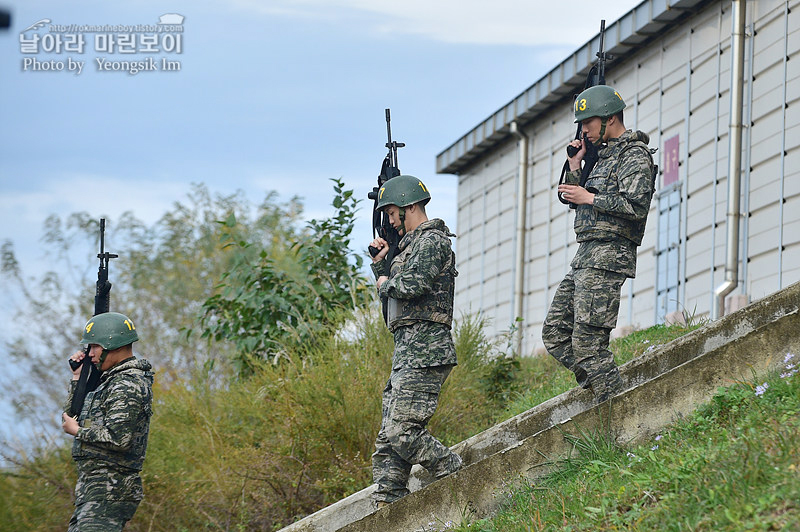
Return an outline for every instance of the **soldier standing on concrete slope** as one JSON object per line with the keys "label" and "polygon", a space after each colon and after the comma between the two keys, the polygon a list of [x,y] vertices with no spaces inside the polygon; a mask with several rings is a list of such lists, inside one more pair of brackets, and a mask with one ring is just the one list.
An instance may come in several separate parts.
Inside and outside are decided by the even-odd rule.
{"label": "soldier standing on concrete slope", "polygon": [[[576,205],[574,228],[579,246],[568,273],[557,289],[543,326],[542,339],[549,353],[575,374],[578,384],[593,391],[599,403],[622,391],[622,382],[612,354],[608,349],[611,330],[616,326],[622,285],[626,278],[635,278],[637,248],[641,243],[654,188],[655,172],[647,133],[627,130],[623,122],[623,110],[626,106],[619,93],[609,86],[597,85],[583,91],[575,101],[575,123],[582,123],[583,139],[569,143],[580,150],[569,160],[570,171],[566,175],[565,184],[559,185],[558,190],[568,202]],[[582,160],[587,150],[587,140],[598,148],[600,158],[587,178],[584,186],[580,186]]]}
{"label": "soldier standing on concrete slope", "polygon": [[373,478],[378,487],[373,497],[379,508],[408,494],[408,479],[413,464],[422,464],[437,480],[461,468],[461,458],[429,433],[426,426],[436,410],[441,387],[457,360],[451,331],[456,270],[450,237],[454,237],[441,219],[428,219],[425,208],[431,196],[421,180],[409,175],[401,175],[388,180],[379,191],[377,209],[383,209],[392,225],[401,235],[398,254],[388,266],[385,260],[389,247],[384,239],[378,237],[370,244],[381,251],[373,258],[372,268],[377,280],[378,294],[387,299],[387,324],[394,337],[395,346],[390,377],[383,392],[381,428],[376,440],[376,450],[373,456]]}
{"label": "soldier standing on concrete slope", "polygon": [[[90,347],[88,355],[101,373],[99,387],[87,394],[82,411],[77,419],[62,413],[63,430],[74,437],[72,453],[78,472],[78,478],[75,489],[75,510],[70,521],[68,532],[99,532],[120,531],[133,516],[144,494],[140,475],[146,451],[152,407],[152,388],[153,376],[150,363],[133,355],[132,344],[139,339],[133,322],[124,315],[112,312],[95,315],[84,327],[82,342]],[[69,410],[81,370],[79,365],[73,373],[66,409]],[[71,360],[78,362],[86,356],[82,350],[70,356]]]}

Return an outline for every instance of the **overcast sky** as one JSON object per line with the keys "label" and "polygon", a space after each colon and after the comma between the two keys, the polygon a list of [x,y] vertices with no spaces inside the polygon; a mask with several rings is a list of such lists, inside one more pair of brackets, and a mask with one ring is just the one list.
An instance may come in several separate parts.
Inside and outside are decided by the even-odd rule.
{"label": "overcast sky", "polygon": [[[201,182],[224,194],[241,188],[257,202],[273,189],[286,199],[296,194],[303,197],[308,217],[330,214],[330,178],[340,177],[364,196],[372,186],[385,150],[384,107],[392,108],[394,137],[408,145],[399,154],[400,169],[424,179],[435,197],[430,209],[455,226],[456,176],[435,174],[435,155],[520,93],[598,32],[600,17],[612,22],[636,4],[630,1],[551,3],[518,0],[495,1],[272,0],[83,2],[0,0],[12,13],[12,28],[0,33],[0,75],[3,107],[0,143],[0,240],[12,239],[23,260],[37,260],[35,243],[46,215],[86,210],[97,216],[131,210],[146,221],[155,221],[176,201],[184,199],[190,182]],[[155,25],[167,12],[183,15],[182,53],[105,53],[96,51],[95,34],[86,32],[84,52],[22,54],[19,34],[43,18],[51,22],[22,34],[26,37],[52,35],[50,25]],[[98,62],[142,61],[150,57],[179,64],[180,71],[99,71]],[[367,201],[363,205],[364,239],[370,238]],[[42,71],[50,60],[65,65],[64,71]],[[69,72],[70,63],[84,62],[81,73]],[[62,40],[77,31],[62,32]]]}
{"label": "overcast sky", "polygon": [[[38,242],[46,215],[87,211],[96,217],[130,211],[150,224],[185,197],[191,182],[204,183],[214,192],[229,194],[241,189],[257,204],[272,189],[285,201],[297,194],[303,199],[307,219],[332,214],[330,178],[340,178],[364,200],[355,241],[359,251],[371,240],[370,205],[366,200],[386,151],[384,108],[391,107],[393,138],[407,144],[398,154],[401,171],[421,177],[433,194],[428,213],[443,218],[456,231],[456,175],[435,175],[435,156],[546,73],[597,33],[602,17],[610,24],[638,4],[629,0],[550,2],[523,0],[305,0],[109,1],[0,0],[0,6],[12,11],[12,28],[0,31],[0,98],[0,242],[12,240],[24,271],[37,271],[48,259]],[[156,25],[164,14],[182,15],[182,29],[156,53],[103,52],[94,33],[84,33],[84,52],[66,50],[81,32],[70,27]],[[120,61],[145,61],[150,56],[158,68],[165,58],[174,70],[147,70],[134,75],[121,71],[101,71],[99,65],[118,66]],[[21,37],[30,43],[38,35],[39,52],[23,53]],[[61,41],[61,53],[45,53]],[[140,39],[144,32],[121,31]],[[63,71],[43,70],[61,63]],[[82,61],[82,71],[68,70]]]}

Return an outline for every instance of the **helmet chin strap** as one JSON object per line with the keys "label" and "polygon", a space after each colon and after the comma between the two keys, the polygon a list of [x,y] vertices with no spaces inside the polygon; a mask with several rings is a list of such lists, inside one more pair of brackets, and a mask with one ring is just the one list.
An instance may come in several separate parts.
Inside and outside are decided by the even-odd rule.
{"label": "helmet chin strap", "polygon": [[606,129],[608,118],[609,117],[601,117],[601,126],[598,140],[592,143],[597,147],[599,147],[603,144],[603,139]]}
{"label": "helmet chin strap", "polygon": [[403,207],[398,207],[399,211],[398,215],[401,222],[401,226],[403,231],[403,236],[408,233],[405,224],[405,208]]}
{"label": "helmet chin strap", "polygon": [[98,362],[95,365],[98,370],[98,371],[102,372],[102,366],[109,352],[107,349],[103,348],[101,355]]}

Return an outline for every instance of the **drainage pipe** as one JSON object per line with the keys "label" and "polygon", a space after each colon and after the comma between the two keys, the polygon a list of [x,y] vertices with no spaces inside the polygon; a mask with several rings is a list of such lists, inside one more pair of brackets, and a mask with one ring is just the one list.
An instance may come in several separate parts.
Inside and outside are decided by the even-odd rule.
{"label": "drainage pipe", "polygon": [[529,137],[522,132],[517,121],[512,121],[510,125],[510,131],[518,140],[518,149],[519,159],[518,166],[516,238],[514,295],[513,309],[515,315],[511,317],[518,328],[516,332],[516,352],[518,356],[522,355],[523,323],[515,321],[523,316],[523,310],[525,270],[525,244],[527,213],[527,185],[528,151]]}
{"label": "drainage pipe", "polygon": [[726,248],[725,280],[715,291],[715,306],[712,318],[719,318],[725,314],[725,297],[738,286],[739,247],[740,201],[742,150],[742,117],[744,78],[744,56],[746,0],[732,0],[732,25],[731,48],[732,52],[731,79],[728,172],[728,197],[726,225],[727,229]]}

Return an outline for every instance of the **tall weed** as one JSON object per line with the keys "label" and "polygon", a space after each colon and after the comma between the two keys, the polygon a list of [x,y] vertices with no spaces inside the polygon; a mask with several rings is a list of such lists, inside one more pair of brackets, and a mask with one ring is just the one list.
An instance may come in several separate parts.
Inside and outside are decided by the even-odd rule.
{"label": "tall weed", "polygon": [[[148,453],[143,474],[146,495],[128,531],[274,530],[371,484],[371,455],[380,422],[381,392],[389,375],[393,341],[383,322],[379,306],[374,302],[331,320],[342,325],[308,345],[299,346],[267,360],[252,359],[250,378],[234,379],[216,374],[210,364],[189,378],[164,384],[156,380],[154,411]],[[496,365],[514,358],[503,338],[487,338],[482,316],[461,316],[453,328],[459,363],[445,384],[429,430],[450,446],[512,415],[523,397],[552,397],[562,387],[569,388],[571,375],[549,357],[519,359],[519,370]],[[63,530],[70,515],[75,476],[67,446],[18,458],[18,466],[0,475],[0,530]]]}
{"label": "tall weed", "polygon": [[[319,335],[315,343],[284,351],[279,358],[250,360],[251,375],[243,380],[217,375],[209,364],[191,378],[162,385],[156,379],[154,414],[143,476],[146,496],[128,529],[133,531],[216,530],[275,530],[371,484],[371,456],[381,419],[381,393],[390,372],[393,341],[383,322],[378,304],[373,303],[332,321],[346,324],[327,335]],[[475,316],[461,316],[453,331],[460,362],[446,382],[430,430],[449,446],[490,426],[504,415],[493,392],[518,385],[521,375],[516,372],[493,389],[485,384],[499,353],[498,343],[485,337],[485,321]],[[4,493],[0,514],[9,530],[62,530],[70,516],[75,475],[67,447],[20,458],[19,468],[0,476],[0,486]]]}

